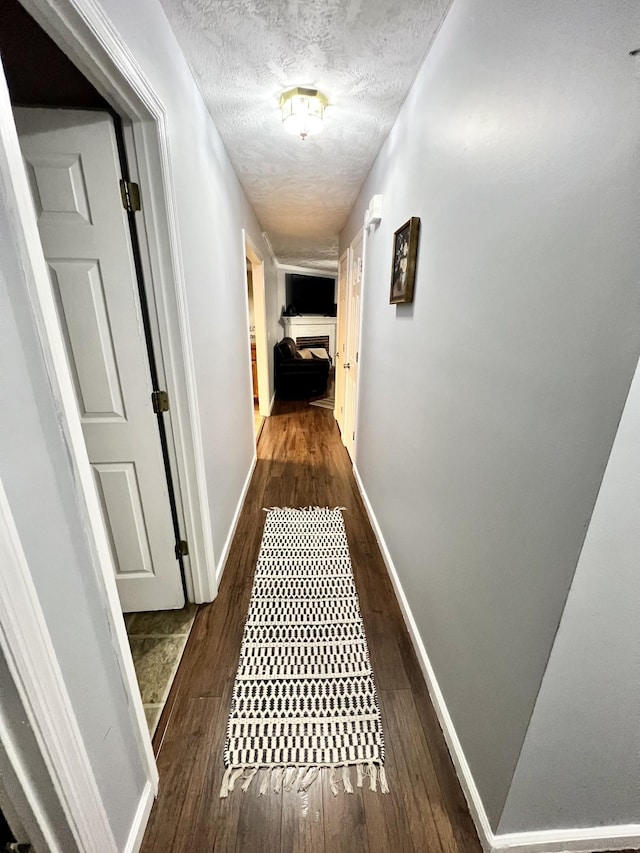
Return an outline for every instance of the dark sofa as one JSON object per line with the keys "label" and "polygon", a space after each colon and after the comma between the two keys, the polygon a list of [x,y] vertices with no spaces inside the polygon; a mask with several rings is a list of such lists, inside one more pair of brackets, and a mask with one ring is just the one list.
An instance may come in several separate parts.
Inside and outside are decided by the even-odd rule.
{"label": "dark sofa", "polygon": [[277,397],[285,399],[300,399],[321,396],[326,393],[330,364],[329,359],[311,358],[307,359],[301,356],[294,340],[288,336],[274,345],[275,388]]}

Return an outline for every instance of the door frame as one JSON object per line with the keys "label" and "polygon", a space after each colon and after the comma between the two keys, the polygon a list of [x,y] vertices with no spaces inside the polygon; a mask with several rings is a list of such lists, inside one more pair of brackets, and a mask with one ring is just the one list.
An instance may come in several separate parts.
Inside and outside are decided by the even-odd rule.
{"label": "door frame", "polygon": [[186,285],[178,227],[178,214],[170,154],[167,113],[163,103],[143,74],[129,50],[103,11],[90,0],[20,0],[24,7],[79,69],[121,118],[127,158],[132,175],[140,184],[144,208],[136,214],[146,290],[152,314],[152,329],[159,373],[164,376],[171,407],[166,420],[171,454],[175,467],[174,486],[181,499],[189,556],[185,563],[188,596],[197,603],[213,601],[217,593],[214,552],[206,483],[206,474],[186,292]]}
{"label": "door frame", "polygon": [[[271,409],[269,395],[269,376],[267,340],[266,301],[264,270],[264,260],[257,250],[255,245],[245,229],[243,229],[243,263],[246,256],[252,264],[252,279],[256,349],[256,361],[257,371],[259,412],[262,417],[269,417]],[[248,323],[248,295],[247,297],[247,327]]]}
{"label": "door frame", "polygon": [[[365,258],[367,234],[367,228],[361,227],[350,243],[348,249],[348,266],[346,308],[347,319],[345,334],[345,359],[353,347],[349,331],[351,327],[351,294],[354,276],[354,262],[355,256],[354,247],[361,241],[361,265],[359,273],[360,281],[359,311],[357,321],[357,362],[358,366],[357,375],[353,388],[352,418],[350,422],[343,418],[342,440],[349,454],[352,463],[355,467],[356,461],[358,427],[359,397],[358,390],[359,386],[360,358],[363,321],[363,298],[365,274]],[[345,379],[344,401],[347,400]],[[350,431],[352,435],[352,439],[347,438]]]}
{"label": "door frame", "polygon": [[[353,442],[353,461],[354,467],[357,454],[357,446],[359,431],[360,409],[360,397],[359,393],[360,381],[360,369],[362,362],[363,325],[364,307],[364,300],[366,268],[366,253],[369,234],[369,230],[364,223],[361,230],[362,232],[362,252],[361,257],[362,261],[360,285],[360,301],[358,323],[358,372],[355,393],[353,428],[355,435]],[[359,236],[360,232],[357,233],[350,245],[351,258],[353,254],[352,248]]]}
{"label": "door frame", "polygon": [[[136,163],[146,208],[140,230],[146,234],[152,278],[147,282],[157,313],[161,356],[172,406],[172,420],[176,465],[176,485],[182,499],[191,558],[187,573],[189,594],[198,602],[214,600],[217,590],[211,526],[209,515],[203,450],[180,239],[178,231],[178,213],[172,173],[166,109],[105,13],[90,0],[22,0],[23,5],[123,119],[130,163]],[[157,793],[158,773],[117,593],[112,558],[88,458],[62,338],[4,78],[0,82],[0,166],[13,193],[10,198],[31,305],[54,398],[59,407],[60,425],[67,442],[96,577],[114,642],[114,652],[130,699],[132,721],[153,794]]]}
{"label": "door frame", "polygon": [[[343,371],[344,359],[346,351],[346,342],[348,323],[348,295],[350,268],[350,247],[347,247],[340,257],[338,262],[337,299],[337,317],[335,371],[335,402],[334,415],[340,431],[343,442],[344,424],[345,378]],[[343,267],[346,271],[343,275]]]}

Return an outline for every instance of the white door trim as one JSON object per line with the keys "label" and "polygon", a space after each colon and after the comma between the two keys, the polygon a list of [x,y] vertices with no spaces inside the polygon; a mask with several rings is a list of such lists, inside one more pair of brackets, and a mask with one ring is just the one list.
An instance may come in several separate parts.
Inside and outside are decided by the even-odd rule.
{"label": "white door trim", "polygon": [[362,253],[361,257],[362,261],[360,288],[360,299],[358,325],[358,369],[355,393],[354,415],[353,428],[355,435],[353,443],[353,459],[354,465],[357,458],[357,447],[359,431],[359,415],[360,407],[359,405],[360,397],[359,393],[362,346],[363,316],[365,280],[366,268],[366,251],[369,232],[367,227],[364,225],[350,244],[351,254],[353,254],[353,246],[357,241],[361,232],[362,236]]}
{"label": "white door trim", "polygon": [[60,426],[69,450],[74,480],[78,485],[78,505],[83,518],[94,571],[114,642],[114,652],[130,697],[133,724],[148,778],[157,792],[158,774],[126,632],[117,590],[111,552],[104,525],[94,479],[90,467],[72,382],[35,216],[4,76],[0,74],[0,175],[6,194],[6,203],[11,213],[15,228],[16,250],[19,254],[52,393],[59,407]]}
{"label": "white door trim", "polygon": [[260,413],[263,417],[268,417],[270,413],[269,384],[269,377],[267,341],[266,302],[264,275],[264,261],[247,232],[243,228],[243,264],[245,255],[252,263],[252,274],[254,309],[254,316],[259,407]]}
{"label": "white door trim", "polygon": [[0,646],[26,714],[31,732],[34,736],[50,776],[49,780],[31,778],[28,767],[23,766],[19,747],[8,734],[4,718],[0,713],[0,731],[4,748],[30,813],[35,818],[40,837],[52,853],[63,853],[41,805],[40,785],[49,785],[54,791],[67,817],[70,830],[82,853],[117,853],[117,848],[59,665],[4,489],[0,480]]}
{"label": "white door trim", "polygon": [[[187,526],[193,594],[197,602],[213,600],[217,590],[192,349],[186,301],[186,289],[178,227],[178,216],[171,166],[166,112],[163,104],[144,77],[135,60],[100,7],[92,0],[24,0],[23,5],[124,118],[131,121],[146,208],[145,221],[154,272],[154,289],[169,395],[175,401],[173,422],[180,489]],[[0,165],[8,192],[7,202],[13,212],[23,269],[53,394],[59,406],[61,427],[68,445],[94,569],[114,641],[114,650],[130,700],[134,727],[151,789],[157,793],[158,774],[117,594],[111,555],[85,445],[67,362],[4,78],[0,79]]]}
{"label": "white door trim", "polygon": [[[349,244],[348,253],[347,295],[346,300],[345,360],[349,359],[348,363],[353,362],[353,368],[345,378],[344,398],[345,404],[341,434],[343,442],[354,466],[356,461],[358,422],[358,395],[362,325],[362,311],[366,230],[361,228]],[[357,308],[357,327],[354,331],[355,312],[353,302],[354,279],[359,287],[359,294]],[[356,255],[355,248],[359,244],[361,245],[360,254]],[[359,256],[360,262],[357,271],[355,261]],[[346,369],[345,363],[342,369]]]}
{"label": "white door trim", "polygon": [[[24,6],[124,120],[129,159],[138,167],[144,207],[142,232],[146,235],[153,278],[147,284],[152,291],[158,321],[161,349],[157,355],[163,369],[172,406],[171,419],[177,466],[176,487],[181,497],[190,552],[187,569],[189,592],[197,603],[213,600],[217,594],[213,542],[207,492],[203,448],[181,246],[177,224],[178,216],[169,148],[168,120],[164,104],[143,74],[135,59],[100,6],[93,0],[22,0]],[[136,150],[130,150],[132,137]]]}
{"label": "white door trim", "polygon": [[[350,256],[351,250],[348,246],[339,258],[338,266],[337,289],[336,353],[335,362],[335,401],[334,416],[336,420],[344,443],[344,411],[345,389],[344,363],[345,357],[347,327],[349,275],[350,267]],[[346,269],[346,274],[341,276],[342,268]]]}

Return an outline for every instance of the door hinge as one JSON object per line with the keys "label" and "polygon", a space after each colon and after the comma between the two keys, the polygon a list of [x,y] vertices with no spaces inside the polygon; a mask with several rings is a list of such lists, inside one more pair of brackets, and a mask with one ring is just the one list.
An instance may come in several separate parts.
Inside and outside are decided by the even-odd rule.
{"label": "door hinge", "polygon": [[352,440],[355,441],[355,432],[353,432],[352,435]]}
{"label": "door hinge", "polygon": [[356,353],[356,357],[355,360],[357,364],[359,361],[359,352]]}
{"label": "door hinge", "polygon": [[120,180],[120,187],[123,206],[126,211],[131,212],[135,212],[141,209],[139,184],[132,182],[125,182],[124,180]]}
{"label": "door hinge", "polygon": [[167,392],[159,390],[153,392],[151,396],[152,404],[154,413],[159,414],[169,410],[169,400]]}
{"label": "door hinge", "polygon": [[175,554],[177,560],[182,556],[188,556],[189,552],[188,542],[185,540],[181,540],[176,543],[175,550]]}

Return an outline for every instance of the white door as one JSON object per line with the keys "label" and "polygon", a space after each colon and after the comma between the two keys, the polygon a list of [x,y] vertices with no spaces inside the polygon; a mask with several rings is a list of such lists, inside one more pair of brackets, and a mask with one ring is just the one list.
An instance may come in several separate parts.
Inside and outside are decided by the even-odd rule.
{"label": "white door", "polygon": [[15,118],[65,343],[87,449],[101,503],[106,530],[110,542],[123,611],[170,609],[183,606],[184,600],[160,440],[151,398],[152,388],[128,224],[121,200],[119,163],[113,121],[106,113],[47,109],[15,109]]}
{"label": "white door", "polygon": [[348,318],[347,311],[348,272],[349,258],[349,250],[347,248],[339,260],[337,311],[336,348],[335,367],[335,407],[334,412],[341,434],[344,434],[345,372],[342,367],[346,362],[346,335]]}
{"label": "white door", "polygon": [[342,366],[343,370],[345,387],[344,394],[344,424],[342,432],[343,441],[352,460],[354,462],[355,442],[355,430],[359,360],[359,344],[361,299],[363,268],[363,231],[361,230],[351,244],[347,296],[347,320],[345,360]]}

